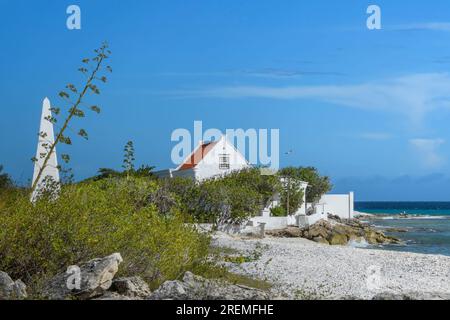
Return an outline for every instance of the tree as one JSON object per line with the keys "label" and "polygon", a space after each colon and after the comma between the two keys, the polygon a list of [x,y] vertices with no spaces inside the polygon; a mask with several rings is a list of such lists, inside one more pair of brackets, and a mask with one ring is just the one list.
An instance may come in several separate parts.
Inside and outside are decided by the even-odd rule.
{"label": "tree", "polygon": [[134,176],[139,177],[146,177],[151,178],[149,177],[154,177],[153,171],[155,167],[153,166],[143,165],[133,172]]}
{"label": "tree", "polygon": [[113,169],[107,168],[99,168],[97,176],[90,178],[86,179],[86,181],[91,181],[89,180],[98,181],[104,179],[115,177],[119,177],[121,176],[121,172],[119,172]]}
{"label": "tree", "polygon": [[275,175],[262,175],[260,169],[261,168],[249,168],[238,171],[233,172],[229,174],[222,178],[224,182],[230,185],[241,186],[245,186],[250,188],[258,192],[261,197],[261,203],[262,209],[267,206],[274,196],[274,195],[282,190],[282,187],[279,178]]}
{"label": "tree", "polygon": [[306,190],[306,202],[311,203],[317,203],[321,197],[332,189],[332,185],[328,176],[321,176],[316,168],[312,167],[287,167],[280,170],[279,175],[298,179],[307,182],[308,186]]}
{"label": "tree", "polygon": [[280,193],[281,206],[286,214],[289,215],[293,214],[302,206],[303,202],[303,197],[304,193],[301,187],[301,179],[287,175],[282,177],[282,181],[283,187]]}
{"label": "tree", "polygon": [[129,177],[130,173],[134,172],[135,167],[134,166],[135,156],[134,145],[132,141],[128,141],[124,148],[124,158],[122,168],[123,168],[125,173],[126,173],[127,178]]}
{"label": "tree", "polygon": [[117,178],[126,177],[128,181],[131,177],[140,178],[153,178],[154,176],[153,171],[155,167],[153,166],[143,165],[136,170],[134,165],[135,159],[135,152],[134,145],[132,141],[128,141],[124,148],[124,157],[122,167],[124,170],[121,172],[113,169],[107,168],[100,168],[98,171],[98,175],[92,178],[86,179],[96,181],[108,178]]}
{"label": "tree", "polygon": [[[47,167],[52,154],[59,143],[70,145],[72,144],[71,138],[65,133],[68,128],[72,129],[69,125],[74,118],[85,118],[85,110],[83,110],[85,106],[84,99],[89,92],[99,95],[100,91],[96,84],[99,81],[106,83],[107,79],[104,75],[102,77],[100,74],[103,69],[103,64],[105,60],[109,58],[110,52],[106,43],[103,43],[100,48],[95,50],[96,55],[92,59],[86,58],[82,60],[83,66],[77,70],[86,76],[86,80],[80,92],[74,84],[66,84],[67,91],[62,91],[58,94],[68,105],[67,115],[63,120],[62,125],[53,143],[42,142],[42,146],[46,151],[40,156],[44,159],[42,167],[39,170],[36,179],[33,184],[31,190],[32,194],[36,189],[44,171]],[[51,110],[55,116],[48,117],[46,120],[55,125],[58,121],[57,117],[61,114],[61,108],[52,106]],[[79,129],[78,135],[87,140],[89,134],[83,129]],[[61,157],[66,164],[71,160],[69,154],[62,154]],[[100,113],[100,108],[94,105],[88,108],[95,113]],[[39,131],[39,136],[44,139],[46,134]],[[111,66],[105,66],[107,71],[112,72]],[[34,157],[31,161],[36,162],[39,160]],[[71,101],[71,95],[76,99]]]}
{"label": "tree", "polygon": [[12,181],[10,177],[7,173],[2,173],[3,169],[3,167],[4,166],[0,165],[0,190],[8,188],[12,186]]}
{"label": "tree", "polygon": [[188,201],[191,215],[198,221],[203,222],[210,222],[217,226],[225,224],[240,224],[247,220],[251,217],[256,215],[262,210],[262,195],[256,190],[244,184],[232,184],[224,179],[210,179],[198,184],[191,184],[187,181],[187,186],[194,187],[190,191],[188,195],[183,195],[182,199]]}

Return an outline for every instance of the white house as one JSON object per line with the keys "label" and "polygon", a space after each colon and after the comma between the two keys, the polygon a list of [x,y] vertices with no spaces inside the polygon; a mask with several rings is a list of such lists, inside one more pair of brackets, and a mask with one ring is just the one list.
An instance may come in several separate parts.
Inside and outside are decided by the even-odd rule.
{"label": "white house", "polygon": [[232,172],[244,169],[250,167],[250,165],[245,158],[228,140],[224,135],[218,141],[206,142],[201,141],[194,151],[175,169],[171,169],[155,172],[156,175],[162,178],[167,177],[188,177],[200,181],[211,178],[223,176]]}
{"label": "white house", "polygon": [[[218,141],[210,142],[200,142],[194,151],[175,169],[169,169],[155,172],[155,175],[161,178],[185,177],[200,181],[211,178],[220,177],[235,171],[251,167],[243,155],[228,140],[226,136],[222,136]],[[329,214],[337,215],[342,218],[353,218],[353,192],[349,195],[324,195],[320,201],[314,206],[306,203],[305,198],[306,190],[308,186],[308,182],[302,182],[300,187],[304,192],[303,204],[296,212],[284,217],[275,217],[271,215],[271,209],[280,205],[279,195],[275,195],[272,201],[267,207],[263,209],[259,216],[252,218],[246,226],[240,226],[247,228],[258,227],[263,225],[266,230],[283,228],[290,225],[301,226],[311,225],[321,219],[327,219]]]}

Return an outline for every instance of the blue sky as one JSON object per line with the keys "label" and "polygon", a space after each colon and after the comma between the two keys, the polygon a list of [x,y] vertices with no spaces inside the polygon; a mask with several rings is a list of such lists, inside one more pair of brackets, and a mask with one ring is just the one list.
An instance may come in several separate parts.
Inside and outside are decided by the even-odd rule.
{"label": "blue sky", "polygon": [[[101,95],[90,99],[104,109],[100,116],[92,115],[73,126],[86,128],[91,140],[76,139],[69,151],[72,156],[72,167],[78,179],[93,175],[99,167],[121,168],[123,145],[129,140],[135,141],[137,163],[171,168],[170,153],[174,143],[169,139],[173,130],[179,128],[192,129],[194,120],[202,120],[205,128],[280,128],[281,165],[312,165],[331,176],[337,192],[355,191],[357,200],[450,200],[450,129],[450,3],[446,1],[294,1],[104,1],[0,0],[0,91],[2,114],[0,121],[0,161],[17,181],[24,183],[32,176],[32,165],[29,159],[34,155],[42,100],[47,95],[54,105],[61,105],[56,94],[68,83],[80,83],[81,79],[77,71],[81,58],[87,56],[104,40],[109,41],[113,55],[110,62],[114,71]],[[66,9],[72,3],[81,7],[82,30],[66,29]],[[366,8],[371,4],[379,5],[382,12],[382,30],[368,30]]]}

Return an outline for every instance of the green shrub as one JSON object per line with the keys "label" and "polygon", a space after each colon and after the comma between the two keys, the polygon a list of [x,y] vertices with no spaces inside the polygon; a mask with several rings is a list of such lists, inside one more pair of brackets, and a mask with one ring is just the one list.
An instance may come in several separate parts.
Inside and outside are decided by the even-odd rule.
{"label": "green shrub", "polygon": [[272,216],[279,217],[287,216],[287,213],[283,206],[278,206],[270,209]]}
{"label": "green shrub", "polygon": [[260,196],[260,201],[262,206],[266,206],[272,198],[276,193],[281,191],[281,184],[278,175],[262,175],[260,168],[248,168],[240,171],[236,171],[224,177],[223,181],[229,185],[238,186],[244,186],[253,190],[257,192]]}
{"label": "green shrub", "polygon": [[93,177],[86,179],[85,182],[96,181],[104,179],[115,178],[125,178],[131,176],[137,178],[154,178],[153,170],[154,168],[153,166],[143,165],[137,169],[132,168],[126,171],[117,171],[113,169],[107,168],[100,168],[97,175]]}
{"label": "green shrub", "polygon": [[157,182],[140,178],[127,179],[105,179],[100,181],[62,187],[60,198],[54,202],[43,198],[34,205],[30,204],[28,195],[20,195],[0,210],[0,270],[7,272],[14,278],[21,278],[25,281],[32,282],[65,270],[68,266],[116,252],[120,252],[125,260],[119,271],[125,275],[140,275],[154,286],[168,279],[175,279],[188,270],[195,271],[208,257],[209,237],[196,231],[192,226],[185,224],[185,218],[175,210],[163,215],[159,213],[156,205],[152,201],[152,197],[160,190]]}
{"label": "green shrub", "polygon": [[278,177],[274,176],[262,176],[258,168],[253,168],[234,172],[224,177],[206,180],[199,183],[187,178],[162,179],[160,183],[170,192],[176,195],[180,211],[188,213],[196,222],[208,222],[217,224],[228,223],[242,223],[247,219],[260,213],[280,187],[280,183]]}
{"label": "green shrub", "polygon": [[12,187],[12,181],[10,177],[7,173],[2,173],[3,169],[3,167],[4,166],[0,165],[0,191],[1,191],[8,188]]}
{"label": "green shrub", "polygon": [[287,178],[295,179],[300,181],[304,181],[308,183],[308,187],[306,190],[306,202],[313,203],[319,201],[321,197],[332,189],[332,185],[329,176],[321,176],[319,172],[316,168],[312,167],[287,167],[279,170],[279,175]]}
{"label": "green shrub", "polygon": [[204,182],[201,186],[201,195],[198,210],[200,214],[216,224],[234,223],[238,224],[242,223],[251,217],[259,213],[262,208],[262,197],[257,191],[246,185],[230,183],[230,181],[224,180],[211,180]]}

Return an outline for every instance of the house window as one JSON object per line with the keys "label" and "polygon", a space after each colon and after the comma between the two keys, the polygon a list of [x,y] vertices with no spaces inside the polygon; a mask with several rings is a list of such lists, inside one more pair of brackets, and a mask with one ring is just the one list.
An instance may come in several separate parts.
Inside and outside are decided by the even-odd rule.
{"label": "house window", "polygon": [[219,157],[219,169],[224,170],[230,169],[230,158],[229,154],[220,154]]}

